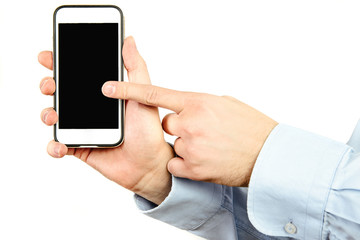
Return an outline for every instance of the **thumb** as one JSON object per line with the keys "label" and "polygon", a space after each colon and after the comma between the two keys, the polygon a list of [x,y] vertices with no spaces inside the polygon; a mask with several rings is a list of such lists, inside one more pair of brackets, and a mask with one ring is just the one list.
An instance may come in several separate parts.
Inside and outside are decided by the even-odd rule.
{"label": "thumb", "polygon": [[181,158],[178,157],[171,159],[168,163],[167,167],[169,172],[173,175],[177,177],[186,178],[191,179],[190,172],[186,165],[185,166],[185,161]]}
{"label": "thumb", "polygon": [[139,53],[136,46],[134,38],[131,35],[124,40],[124,42],[122,50],[122,54],[124,62],[124,65],[127,71],[129,82],[145,84],[151,84],[150,78],[149,75],[146,64],[144,60]]}

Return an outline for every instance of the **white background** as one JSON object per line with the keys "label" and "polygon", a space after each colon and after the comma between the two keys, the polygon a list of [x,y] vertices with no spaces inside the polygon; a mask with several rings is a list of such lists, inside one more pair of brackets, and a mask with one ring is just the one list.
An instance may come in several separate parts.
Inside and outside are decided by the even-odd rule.
{"label": "white background", "polygon": [[360,1],[311,0],[293,1],[286,0],[240,1],[207,1],[203,0],[161,1],[75,1],[23,0],[18,1],[1,1],[0,6],[0,239],[165,239],[200,239],[187,233],[146,217],[137,212],[131,193],[121,188],[75,158],[53,159],[46,154],[46,145],[52,138],[52,128],[40,123],[40,113],[43,108],[52,106],[52,98],[41,95],[38,87],[41,79],[53,74],[37,63],[37,52],[52,49],[52,15],[55,8],[63,4],[116,4],[123,10],[126,20],[126,35],[133,35],[140,51],[147,62],[153,84],[179,90],[207,92],[219,95],[231,95],[262,111],[278,121],[312,131],[346,143],[359,116],[360,42]]}

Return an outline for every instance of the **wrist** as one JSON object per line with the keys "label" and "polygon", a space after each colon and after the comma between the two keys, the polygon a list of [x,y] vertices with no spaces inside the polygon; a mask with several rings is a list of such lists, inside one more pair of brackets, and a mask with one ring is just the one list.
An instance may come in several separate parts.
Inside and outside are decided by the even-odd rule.
{"label": "wrist", "polygon": [[162,146],[162,151],[159,151],[158,159],[155,161],[158,162],[155,168],[147,173],[135,187],[132,191],[138,195],[158,205],[160,205],[170,192],[172,184],[171,178],[171,174],[167,171],[167,164],[169,160],[175,157],[173,149],[169,144],[165,143],[163,148]]}

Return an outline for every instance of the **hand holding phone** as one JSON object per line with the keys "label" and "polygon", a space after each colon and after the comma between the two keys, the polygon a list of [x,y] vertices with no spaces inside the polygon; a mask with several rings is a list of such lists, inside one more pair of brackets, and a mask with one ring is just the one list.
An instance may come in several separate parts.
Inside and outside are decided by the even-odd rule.
{"label": "hand holding phone", "polygon": [[[50,141],[47,148],[49,155],[58,158],[68,155],[73,155],[85,162],[109,179],[151,201],[157,204],[161,203],[170,191],[171,183],[171,177],[167,170],[166,166],[169,159],[173,158],[174,154],[172,149],[165,141],[160,119],[157,108],[150,108],[133,101],[128,101],[126,107],[124,135],[124,142],[120,146],[112,148],[71,148],[62,143],[54,141]],[[151,84],[146,65],[139,53],[132,37],[128,37],[124,41],[122,52],[125,67],[127,70],[128,78],[130,82],[145,84]],[[46,77],[41,81],[40,86],[41,92],[46,95],[52,96],[57,88],[53,77]],[[58,113],[51,107],[43,110],[41,114],[42,121],[47,125],[51,126],[57,123],[58,119]],[[49,51],[44,51],[39,54],[39,62],[44,66],[52,70],[53,68],[53,54]],[[101,85],[98,90],[101,92]]]}

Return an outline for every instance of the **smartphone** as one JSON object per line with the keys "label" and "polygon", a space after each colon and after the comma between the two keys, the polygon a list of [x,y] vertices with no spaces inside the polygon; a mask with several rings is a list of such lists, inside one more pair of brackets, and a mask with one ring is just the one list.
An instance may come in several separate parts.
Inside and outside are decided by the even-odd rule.
{"label": "smartphone", "polygon": [[122,143],[124,136],[124,100],[106,98],[101,90],[103,84],[107,81],[123,81],[123,63],[121,53],[123,42],[123,15],[121,9],[116,6],[108,5],[68,5],[58,7],[54,13],[54,47],[53,51],[54,71],[54,79],[56,83],[56,90],[54,96],[54,107],[58,115],[58,121],[54,127],[54,139],[70,147],[116,147]]}

